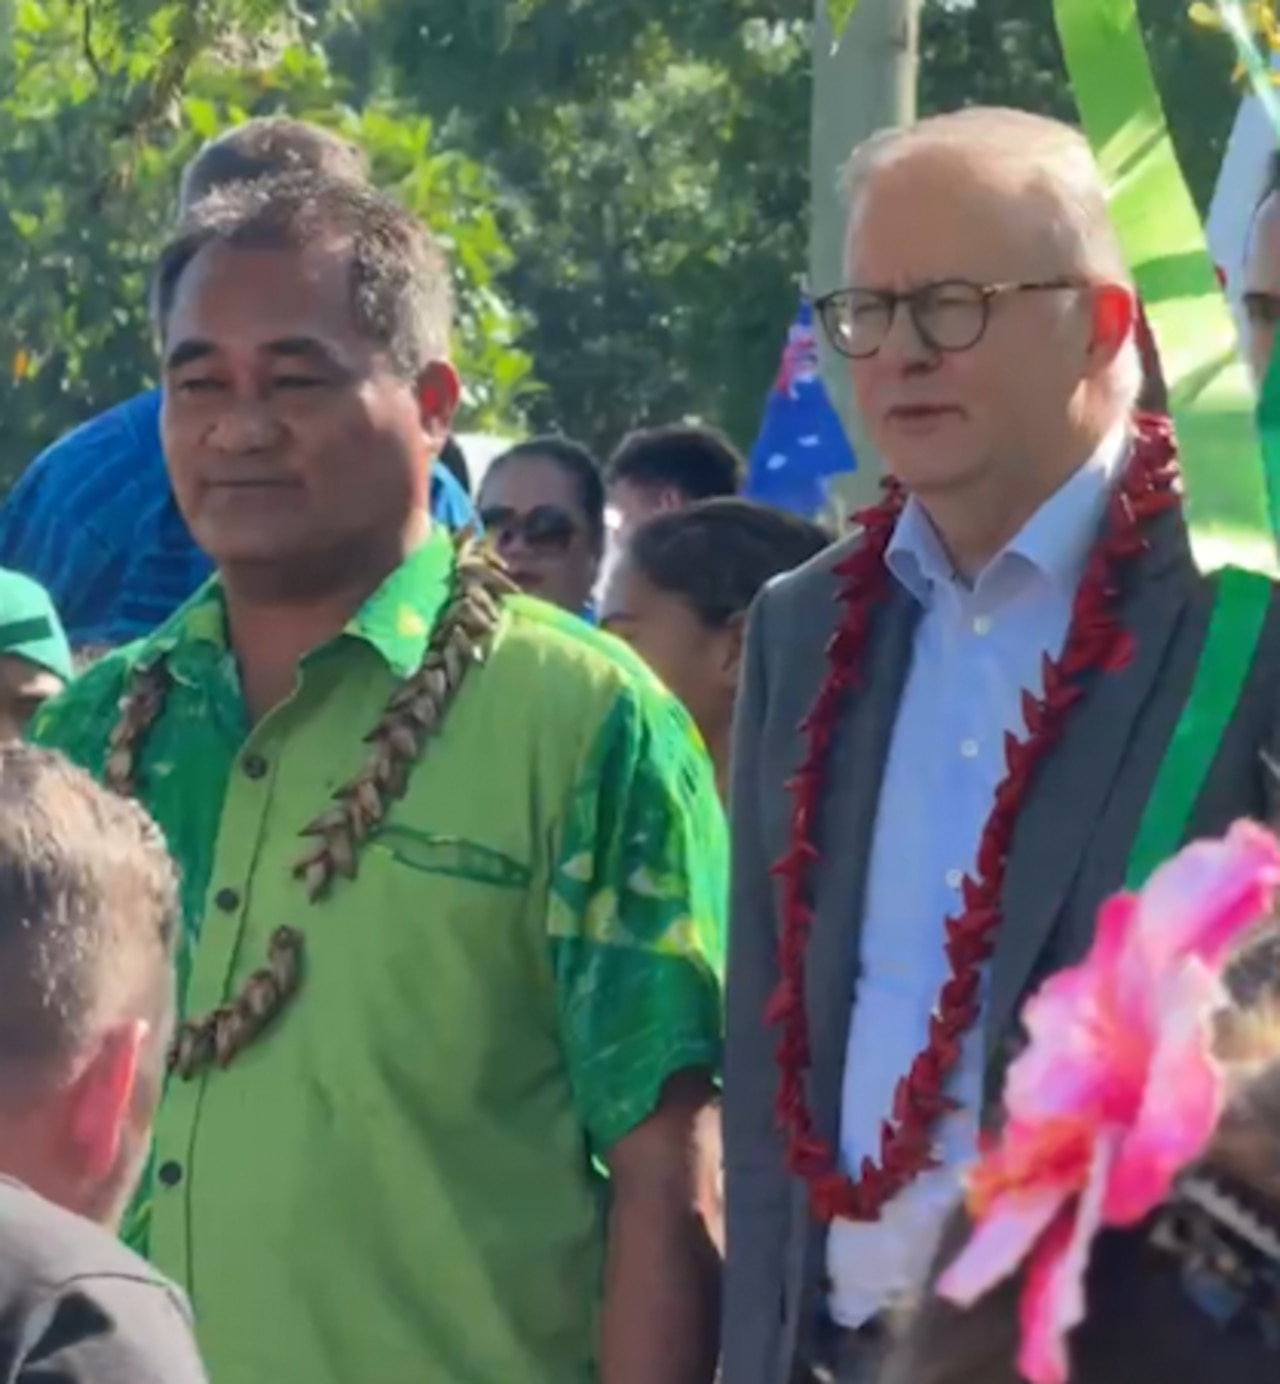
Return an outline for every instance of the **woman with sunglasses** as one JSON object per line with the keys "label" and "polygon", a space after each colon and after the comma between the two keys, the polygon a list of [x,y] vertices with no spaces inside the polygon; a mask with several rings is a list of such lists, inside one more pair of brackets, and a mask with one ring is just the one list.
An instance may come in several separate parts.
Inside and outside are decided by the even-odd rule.
{"label": "woman with sunglasses", "polygon": [[478,505],[481,523],[522,589],[578,615],[588,616],[605,540],[604,487],[598,462],[584,446],[560,437],[539,437],[514,446],[491,462],[481,483]]}

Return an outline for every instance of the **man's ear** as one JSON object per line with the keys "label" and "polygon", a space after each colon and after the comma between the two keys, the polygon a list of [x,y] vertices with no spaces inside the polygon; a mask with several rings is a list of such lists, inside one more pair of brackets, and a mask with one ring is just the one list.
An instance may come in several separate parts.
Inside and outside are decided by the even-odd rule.
{"label": "man's ear", "polygon": [[76,1151],[80,1172],[87,1181],[97,1181],[109,1176],[117,1164],[123,1132],[130,1121],[141,1061],[150,1033],[149,1025],[140,1019],[115,1026],[102,1037],[96,1050],[75,1080],[69,1094],[69,1140]]}
{"label": "man's ear", "polygon": [[448,361],[433,361],[427,365],[419,377],[417,392],[423,433],[431,439],[442,443],[451,430],[453,419],[459,404],[461,388],[460,379],[454,367]]}
{"label": "man's ear", "polygon": [[1096,371],[1100,373],[1114,361],[1134,334],[1138,319],[1137,303],[1134,292],[1120,284],[1103,284],[1093,289],[1093,326],[1090,350]]}

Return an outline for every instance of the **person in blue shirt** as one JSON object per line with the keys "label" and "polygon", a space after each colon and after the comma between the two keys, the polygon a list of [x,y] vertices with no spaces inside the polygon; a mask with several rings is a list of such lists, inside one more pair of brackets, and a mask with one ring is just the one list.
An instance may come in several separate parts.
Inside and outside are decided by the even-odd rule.
{"label": "person in blue shirt", "polygon": [[[73,647],[82,654],[115,647],[150,632],[190,596],[212,572],[212,563],[193,541],[171,493],[160,436],[161,393],[153,389],[104,412],[63,437],[33,461],[0,509],[0,566],[27,574],[50,592]],[[309,171],[364,180],[370,175],[365,155],[355,145],[319,127],[277,116],[246,122],[206,145],[183,172],[178,214],[218,188],[238,181]],[[436,520],[449,527],[462,527],[473,519],[472,506],[464,488],[444,466],[435,467],[431,483],[431,505]]]}

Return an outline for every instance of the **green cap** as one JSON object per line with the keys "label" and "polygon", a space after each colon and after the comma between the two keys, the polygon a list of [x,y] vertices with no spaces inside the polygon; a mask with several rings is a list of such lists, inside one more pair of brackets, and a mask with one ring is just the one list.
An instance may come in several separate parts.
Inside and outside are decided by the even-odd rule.
{"label": "green cap", "polygon": [[72,655],[66,635],[51,598],[41,585],[21,573],[0,568],[0,654],[21,657],[69,682],[73,676]]}

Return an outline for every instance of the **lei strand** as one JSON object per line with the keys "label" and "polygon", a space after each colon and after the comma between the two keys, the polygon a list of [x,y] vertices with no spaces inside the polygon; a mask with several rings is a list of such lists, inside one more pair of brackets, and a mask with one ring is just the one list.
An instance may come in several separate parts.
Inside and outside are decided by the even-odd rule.
{"label": "lei strand", "polygon": [[930,1018],[928,1043],[896,1087],[892,1108],[881,1127],[879,1160],[865,1159],[853,1178],[840,1170],[836,1151],[816,1134],[804,1087],[810,1062],[809,1022],[805,1004],[806,954],[813,922],[812,881],[821,857],[818,841],[829,755],[849,693],[859,692],[865,683],[864,658],[876,608],[885,599],[891,578],[883,560],[906,497],[900,486],[888,481],[884,501],[857,515],[863,539],[837,569],[843,615],[826,651],[828,671],[802,729],[806,746],[799,768],[786,786],[792,798],[790,845],[773,869],[781,890],[780,979],[766,1012],[769,1023],[779,1026],[777,1118],[786,1135],[787,1167],[808,1183],[814,1212],[822,1220],[876,1221],[885,1205],[926,1171],[939,1166],[933,1141],[941,1119],[957,1107],[945,1088],[960,1059],[963,1040],[979,1021],[982,966],[991,958],[1002,922],[1001,896],[1014,830],[1038,765],[1060,739],[1071,711],[1084,696],[1083,675],[1121,670],[1133,656],[1134,640],[1119,621],[1120,569],[1145,550],[1143,523],[1180,502],[1174,488],[1178,474],[1171,426],[1165,419],[1143,414],[1126,474],[1109,500],[1104,536],[1092,552],[1074,602],[1069,630],[1060,658],[1043,658],[1043,694],[1022,693],[1026,736],[1005,733],[1006,770],[982,833],[974,870],[963,878],[961,912],[945,920],[945,948],[950,970]]}
{"label": "lei strand", "polygon": [[[427,739],[438,732],[471,667],[486,659],[499,624],[502,598],[516,589],[500,562],[466,532],[456,540],[452,591],[435,625],[420,667],[395,691],[375,728],[364,738],[370,749],[357,775],[333,793],[334,805],[310,822],[300,833],[314,843],[293,868],[312,903],[326,895],[336,876],[357,877],[360,847],[407,788],[409,776]],[[236,997],[204,1016],[182,1022],[169,1053],[169,1069],[187,1081],[212,1064],[224,1068],[279,1017],[302,986],[305,937],[297,927],[279,926],[269,939],[267,964],[247,977]],[[136,772],[146,738],[163,711],[171,679],[164,660],[134,673],[109,740],[104,782],[115,791],[131,797],[137,793]]]}

